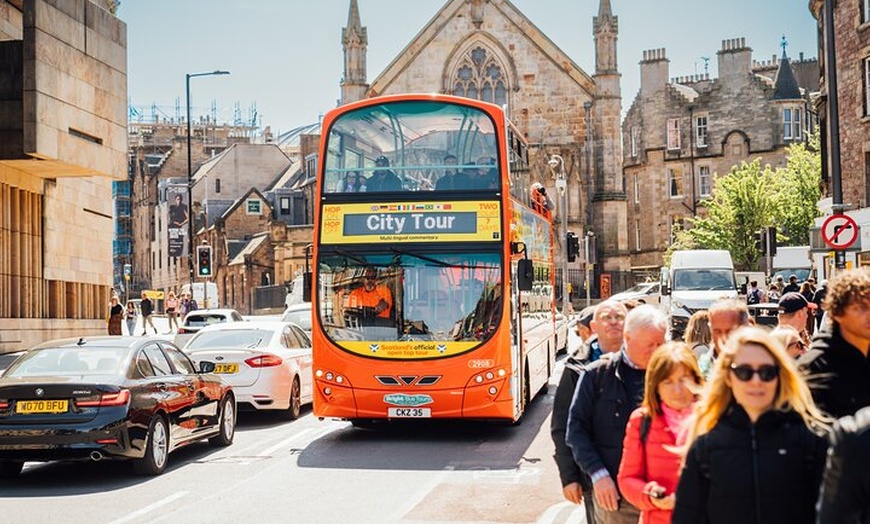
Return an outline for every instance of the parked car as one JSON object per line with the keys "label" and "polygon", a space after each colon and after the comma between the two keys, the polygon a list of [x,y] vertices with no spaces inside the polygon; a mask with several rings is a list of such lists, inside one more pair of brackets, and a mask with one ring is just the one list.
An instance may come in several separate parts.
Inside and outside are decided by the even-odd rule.
{"label": "parked car", "polygon": [[631,300],[635,300],[641,303],[656,305],[660,303],[661,299],[659,282],[647,282],[632,287],[622,292],[612,295],[611,299],[620,301]]}
{"label": "parked car", "polygon": [[151,338],[103,336],[52,341],[39,345],[15,360],[0,379],[0,478],[17,477],[26,461],[130,459],[138,474],[157,475],[164,471],[169,453],[188,444],[205,438],[214,446],[228,446],[233,442],[236,419],[236,404],[232,388],[211,372],[215,363],[201,360],[198,369],[189,358],[170,342]]}
{"label": "parked car", "polygon": [[310,301],[309,303],[301,303],[289,306],[285,310],[281,319],[284,322],[290,322],[298,326],[307,333],[310,338],[312,327],[312,309]]}
{"label": "parked car", "polygon": [[195,362],[212,361],[216,363],[215,373],[219,373],[225,381],[233,386],[240,409],[267,410],[280,410],[289,420],[300,417],[302,405],[313,401],[312,350],[309,336],[299,327],[290,323],[278,321],[250,321],[242,323],[236,322],[216,324],[203,328],[190,339],[183,349]]}

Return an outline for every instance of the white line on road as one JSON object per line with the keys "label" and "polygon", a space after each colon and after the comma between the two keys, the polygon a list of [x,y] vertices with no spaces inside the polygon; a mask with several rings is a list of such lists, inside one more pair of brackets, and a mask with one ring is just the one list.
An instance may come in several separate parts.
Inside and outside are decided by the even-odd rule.
{"label": "white line on road", "polygon": [[164,499],[149,505],[139,510],[129,514],[122,518],[111,522],[108,524],[120,524],[129,522],[135,519],[173,502],[187,495],[188,491],[180,491],[182,492],[177,492],[169,496]]}
{"label": "white line on road", "polygon": [[314,432],[314,428],[306,428],[291,436],[264,450],[257,454],[257,456],[262,457],[271,456],[274,452],[292,442],[296,440],[301,440],[310,433]]}

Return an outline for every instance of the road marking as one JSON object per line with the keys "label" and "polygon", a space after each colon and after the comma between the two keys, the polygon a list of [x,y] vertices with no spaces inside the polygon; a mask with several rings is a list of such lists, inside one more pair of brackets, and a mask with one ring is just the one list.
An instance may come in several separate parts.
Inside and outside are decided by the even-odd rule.
{"label": "road marking", "polygon": [[291,436],[264,450],[256,455],[262,457],[267,456],[271,456],[274,452],[292,442],[298,439],[300,439],[306,436],[315,430],[312,428],[306,428]]}
{"label": "road marking", "polygon": [[390,518],[384,520],[393,521],[402,521],[406,515],[425,499],[426,496],[440,484],[446,480],[450,473],[455,470],[454,466],[450,465],[444,468],[414,494],[410,497],[393,512]]}
{"label": "road marking", "polygon": [[188,491],[180,491],[182,492],[177,492],[169,496],[162,500],[149,505],[139,510],[129,514],[122,518],[110,522],[109,524],[120,524],[131,521],[135,519],[173,502],[187,495]]}
{"label": "road marking", "polygon": [[586,524],[585,506],[582,503],[578,505],[568,501],[564,501],[557,504],[550,506],[541,516],[536,522],[536,524],[555,524],[560,515],[568,508],[572,508],[564,524]]}

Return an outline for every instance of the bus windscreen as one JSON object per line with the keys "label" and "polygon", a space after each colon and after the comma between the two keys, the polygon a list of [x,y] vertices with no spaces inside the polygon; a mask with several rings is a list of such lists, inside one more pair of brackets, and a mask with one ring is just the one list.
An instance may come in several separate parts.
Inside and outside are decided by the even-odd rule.
{"label": "bus windscreen", "polygon": [[[500,324],[502,311],[501,254],[497,252],[485,253],[436,253],[394,249],[388,254],[361,254],[336,251],[320,258],[319,292],[321,323],[328,337],[344,349],[376,358],[434,358],[459,354],[475,347],[489,338]],[[416,344],[396,344],[392,353],[389,342],[416,342]]]}
{"label": "bus windscreen", "polygon": [[342,114],[328,130],[322,188],[324,194],[368,192],[443,191],[492,190],[499,188],[500,178],[497,167],[496,127],[492,118],[480,109],[459,104],[425,100],[415,100],[368,106]]}

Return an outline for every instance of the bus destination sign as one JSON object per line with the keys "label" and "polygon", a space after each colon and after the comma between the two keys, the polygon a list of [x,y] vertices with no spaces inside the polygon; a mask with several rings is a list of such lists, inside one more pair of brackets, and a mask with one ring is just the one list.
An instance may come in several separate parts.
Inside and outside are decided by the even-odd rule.
{"label": "bus destination sign", "polygon": [[497,241],[501,240],[500,205],[498,201],[480,202],[447,202],[362,204],[326,205],[322,216],[322,244],[335,244],[377,242]]}

